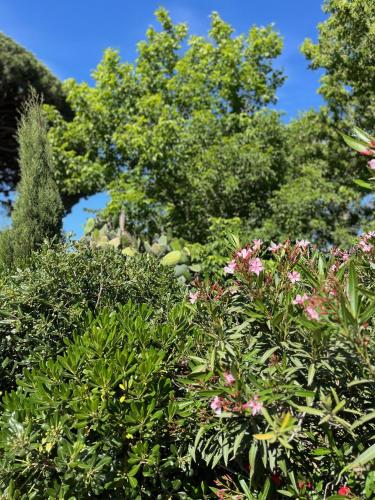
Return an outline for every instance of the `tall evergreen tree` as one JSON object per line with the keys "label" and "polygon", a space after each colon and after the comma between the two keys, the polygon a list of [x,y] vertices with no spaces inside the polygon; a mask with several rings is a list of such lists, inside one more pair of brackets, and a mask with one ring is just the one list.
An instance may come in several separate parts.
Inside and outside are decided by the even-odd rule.
{"label": "tall evergreen tree", "polygon": [[[18,161],[18,145],[16,139],[17,123],[23,104],[29,96],[30,88],[34,88],[38,94],[43,96],[44,102],[56,106],[67,120],[71,115],[70,108],[66,101],[64,92],[60,81],[31,53],[11,38],[0,32],[0,203],[9,209],[11,205],[9,195],[15,190],[20,178],[20,171]],[[67,199],[63,200],[68,210],[73,201]]]}
{"label": "tall evergreen tree", "polygon": [[18,196],[16,200],[12,217],[13,228],[11,238],[12,242],[14,263],[20,265],[28,258],[33,250],[37,250],[46,238],[51,239],[61,236],[62,225],[63,207],[58,188],[53,176],[53,166],[50,146],[48,141],[46,120],[41,106],[41,102],[34,92],[24,106],[23,113],[18,127],[19,159],[21,174],[21,178],[18,188]]}

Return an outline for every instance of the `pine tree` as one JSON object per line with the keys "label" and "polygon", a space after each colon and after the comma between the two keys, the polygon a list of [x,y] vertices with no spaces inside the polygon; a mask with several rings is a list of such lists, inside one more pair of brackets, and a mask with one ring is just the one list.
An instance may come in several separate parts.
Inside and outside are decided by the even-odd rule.
{"label": "pine tree", "polygon": [[51,151],[47,136],[47,125],[40,100],[34,91],[24,107],[17,134],[19,146],[19,159],[21,174],[21,179],[17,189],[18,193],[12,216],[12,233],[11,238],[13,250],[13,260],[15,265],[22,265],[29,257],[32,251],[37,250],[45,239],[61,238],[63,207],[57,185],[53,176],[53,165]]}

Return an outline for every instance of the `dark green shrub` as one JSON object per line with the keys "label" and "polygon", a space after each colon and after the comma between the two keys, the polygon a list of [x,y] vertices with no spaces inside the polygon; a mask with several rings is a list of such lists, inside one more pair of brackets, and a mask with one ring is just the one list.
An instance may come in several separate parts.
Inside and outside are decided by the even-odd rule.
{"label": "dark green shrub", "polygon": [[194,333],[188,325],[189,315],[184,306],[177,306],[169,312],[164,324],[155,321],[155,311],[145,305],[139,307],[129,303],[115,311],[104,311],[89,326],[83,335],[75,335],[73,341],[69,343],[63,356],[41,363],[38,369],[25,373],[18,390],[4,396],[0,430],[0,488],[7,498],[65,498],[74,499],[100,498],[104,499],[161,498],[203,498],[199,484],[204,477],[190,477],[189,458],[186,453],[191,436],[188,421],[192,416],[189,406],[177,404],[178,389],[175,380],[183,369],[183,360]]}
{"label": "dark green shrub", "polygon": [[171,304],[181,299],[183,291],[173,276],[173,272],[163,266],[152,256],[137,256],[129,258],[111,249],[91,249],[89,245],[77,243],[71,246],[63,244],[52,247],[46,246],[38,253],[34,254],[30,267],[0,277],[0,347],[2,355],[1,382],[2,389],[12,387],[16,376],[26,367],[34,366],[37,360],[49,358],[62,350],[65,341],[85,319],[89,311],[96,311],[103,307],[126,303],[130,299],[138,304],[146,303],[154,306],[158,317],[162,320]]}

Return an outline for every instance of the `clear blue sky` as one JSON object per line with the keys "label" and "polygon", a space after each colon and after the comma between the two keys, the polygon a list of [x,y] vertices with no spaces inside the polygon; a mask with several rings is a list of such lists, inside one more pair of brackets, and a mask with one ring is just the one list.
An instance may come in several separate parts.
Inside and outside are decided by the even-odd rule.
{"label": "clear blue sky", "polygon": [[[41,60],[62,80],[72,76],[79,81],[91,81],[90,74],[100,60],[103,50],[108,47],[119,48],[123,60],[133,61],[136,56],[136,43],[143,38],[148,25],[155,24],[153,12],[161,5],[167,8],[175,22],[187,22],[192,33],[206,35],[209,25],[209,14],[215,10],[228,22],[234,26],[237,34],[247,31],[252,24],[263,25],[273,23],[284,38],[284,50],[276,65],[284,68],[287,80],[278,93],[279,102],[277,107],[286,112],[286,120],[296,116],[298,111],[319,106],[322,102],[316,92],[320,74],[307,69],[307,62],[298,50],[306,36],[316,40],[318,23],[325,19],[321,7],[324,0],[138,0],[134,1],[126,0],[0,0],[0,30],[14,39],[36,55]],[[82,200],[65,219],[64,226],[67,231],[73,231],[80,237],[85,219],[89,216],[83,208],[100,209],[106,202],[106,194],[99,194],[87,200]],[[5,220],[0,218],[0,225]]]}

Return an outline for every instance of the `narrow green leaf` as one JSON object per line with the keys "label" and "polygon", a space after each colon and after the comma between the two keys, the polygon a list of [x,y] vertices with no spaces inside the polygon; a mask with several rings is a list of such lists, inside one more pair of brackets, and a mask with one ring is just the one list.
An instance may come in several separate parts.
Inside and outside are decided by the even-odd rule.
{"label": "narrow green leaf", "polygon": [[347,470],[355,468],[359,466],[362,466],[374,460],[375,460],[375,444],[372,445],[372,446],[367,449],[361,454],[351,463],[342,470],[341,473],[342,473]]}
{"label": "narrow green leaf", "polygon": [[308,379],[307,384],[309,387],[312,383],[315,375],[315,365],[313,364],[311,364],[308,370]]}
{"label": "narrow green leaf", "polygon": [[348,294],[349,300],[351,307],[351,311],[354,318],[357,318],[358,312],[359,299],[358,292],[358,280],[356,271],[353,263],[350,263],[349,267],[349,271]]}

